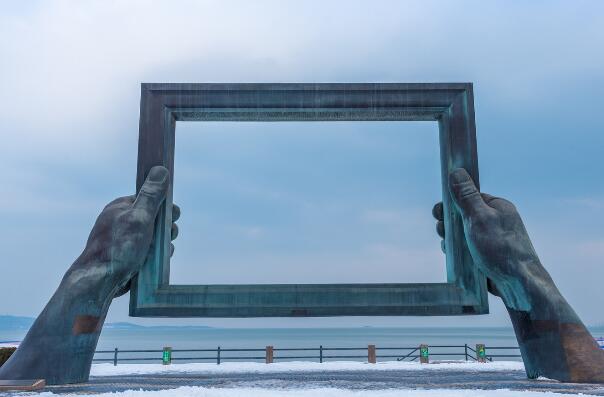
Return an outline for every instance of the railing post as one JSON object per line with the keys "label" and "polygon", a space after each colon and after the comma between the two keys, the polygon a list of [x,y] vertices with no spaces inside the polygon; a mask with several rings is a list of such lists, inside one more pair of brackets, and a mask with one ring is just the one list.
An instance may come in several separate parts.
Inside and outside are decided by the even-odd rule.
{"label": "railing post", "polygon": [[376,364],[376,349],[375,345],[368,345],[368,363]]}
{"label": "railing post", "polygon": [[468,361],[468,346],[466,342],[464,345],[464,347],[465,353],[464,351],[465,357],[465,361]]}
{"label": "railing post", "polygon": [[217,365],[220,365],[221,361],[221,349],[219,345],[217,348]]}
{"label": "railing post", "polygon": [[420,356],[420,363],[423,364],[428,364],[429,362],[429,350],[428,345],[424,344],[422,344],[419,346]]}
{"label": "railing post", "polygon": [[163,348],[162,361],[163,365],[169,365],[171,364],[172,354],[172,348],[170,347],[165,347]]}
{"label": "railing post", "polygon": [[486,352],[485,345],[483,344],[476,344],[476,357],[478,362],[485,363],[486,361]]}
{"label": "railing post", "polygon": [[274,355],[274,351],[273,346],[266,346],[265,359],[266,364],[268,364],[273,363]]}
{"label": "railing post", "polygon": [[118,348],[116,347],[114,351],[114,357],[113,362],[114,366],[117,366],[118,362]]}
{"label": "railing post", "polygon": [[323,347],[324,346],[320,345],[319,352],[319,360],[321,364],[323,361]]}

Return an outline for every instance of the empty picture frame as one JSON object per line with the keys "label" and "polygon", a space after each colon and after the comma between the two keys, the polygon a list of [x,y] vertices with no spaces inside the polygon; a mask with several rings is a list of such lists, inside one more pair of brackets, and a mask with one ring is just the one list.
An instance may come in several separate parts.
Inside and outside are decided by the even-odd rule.
{"label": "empty picture frame", "polygon": [[[478,172],[472,83],[382,84],[349,83],[325,84],[290,83],[280,84],[142,84],[141,93],[137,183],[138,192],[150,169],[156,165],[164,165],[174,176],[175,121],[281,121],[437,121],[439,126],[443,201],[446,236],[446,255],[447,283],[315,284],[184,285],[170,285],[169,280],[172,185],[156,219],[153,253],[133,280],[130,298],[130,315],[154,317],[250,317],[436,315],[488,314],[486,280],[473,263],[465,241],[462,222],[457,209],[452,203],[447,181],[450,170],[463,166],[478,184]],[[400,266],[414,266],[411,262]]]}

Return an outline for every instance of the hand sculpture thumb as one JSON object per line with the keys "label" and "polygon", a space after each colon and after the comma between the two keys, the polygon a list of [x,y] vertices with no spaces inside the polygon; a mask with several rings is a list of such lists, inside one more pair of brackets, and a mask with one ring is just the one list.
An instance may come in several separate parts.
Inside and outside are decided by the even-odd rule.
{"label": "hand sculpture thumb", "polygon": [[154,220],[160,207],[164,200],[169,186],[169,172],[164,166],[154,166],[149,172],[143,185],[138,193],[132,208],[139,211],[142,218],[142,220],[150,221]]}
{"label": "hand sculpture thumb", "polygon": [[459,209],[463,218],[468,219],[473,217],[485,210],[489,210],[490,208],[485,202],[481,194],[478,190],[474,182],[466,170],[462,168],[459,168],[452,171],[449,175],[449,185],[452,196],[455,203]]}

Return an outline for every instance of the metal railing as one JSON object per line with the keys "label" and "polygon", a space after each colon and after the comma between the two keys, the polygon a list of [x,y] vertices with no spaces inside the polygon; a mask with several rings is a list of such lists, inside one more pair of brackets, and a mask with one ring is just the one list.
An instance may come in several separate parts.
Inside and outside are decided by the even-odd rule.
{"label": "metal railing", "polygon": [[[317,361],[321,363],[327,360],[361,360],[373,363],[379,360],[414,361],[423,358],[425,363],[429,359],[455,359],[469,361],[491,361],[501,358],[521,358],[518,347],[506,346],[491,346],[477,345],[476,349],[467,344],[462,345],[428,345],[429,351],[425,351],[422,358],[419,346],[401,347],[378,347],[371,345],[364,347],[326,347],[322,346],[305,348],[274,348],[270,346],[263,348],[223,348],[219,346],[214,349],[172,349],[167,347],[163,349],[123,350],[100,350],[95,352],[94,362],[109,362],[117,365],[121,362],[162,362],[167,365],[173,361],[190,362],[214,362],[218,364],[227,361],[262,361],[269,363],[276,361],[307,360]],[[479,346],[483,346],[481,353],[477,352]]]}

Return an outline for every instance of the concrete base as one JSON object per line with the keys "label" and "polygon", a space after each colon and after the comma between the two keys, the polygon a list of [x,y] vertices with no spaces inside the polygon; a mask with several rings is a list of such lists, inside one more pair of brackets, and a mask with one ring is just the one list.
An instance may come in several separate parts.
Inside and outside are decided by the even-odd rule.
{"label": "concrete base", "polygon": [[37,380],[0,380],[0,391],[33,391],[43,389],[46,385],[45,379],[39,379]]}

